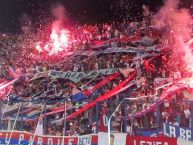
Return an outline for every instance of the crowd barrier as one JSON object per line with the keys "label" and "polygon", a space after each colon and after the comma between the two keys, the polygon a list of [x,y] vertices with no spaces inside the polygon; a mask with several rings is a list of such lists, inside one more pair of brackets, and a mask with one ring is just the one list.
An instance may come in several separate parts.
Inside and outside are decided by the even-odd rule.
{"label": "crowd barrier", "polygon": [[[60,118],[56,119],[52,119],[55,118],[54,113],[62,115],[64,111],[64,106],[57,107],[53,108],[55,102],[50,101],[50,102],[41,103],[35,102],[22,102],[19,110],[19,103],[14,102],[6,103],[0,102],[1,110],[0,126],[0,130],[14,130],[21,131],[34,132],[36,128],[41,130],[42,134],[46,135],[50,135],[49,129],[52,127],[58,127],[61,129],[53,130],[54,134],[51,135],[56,135],[57,130],[61,135],[62,133],[63,125],[64,121]],[[129,127],[129,124],[124,117],[121,122],[124,125],[119,128],[119,132],[129,133],[133,135],[148,136],[148,137],[159,133],[162,129],[165,136],[172,137],[179,137],[183,139],[193,141],[193,122],[191,122],[193,115],[193,101],[182,101],[178,102],[174,101],[175,102],[170,102],[170,106],[178,104],[182,105],[185,104],[189,104],[190,112],[190,116],[188,126],[185,128],[180,128],[177,126],[173,126],[169,124],[163,124],[165,121],[161,117],[162,112],[161,108],[163,108],[164,104],[162,106],[159,104],[155,107],[160,109],[156,110],[157,114],[159,114],[154,117],[155,121],[153,125],[148,126],[142,125],[138,124],[137,126],[133,126],[133,128],[131,132],[126,129]],[[93,109],[94,111],[92,115],[96,115],[96,118],[94,118],[95,124],[90,124],[89,133],[87,130],[86,134],[93,133],[97,133],[103,131],[100,126],[101,124],[101,120],[106,121],[104,125],[107,129],[107,122],[108,116],[103,118],[99,115],[100,109],[99,105],[102,106],[100,101]],[[41,112],[41,107],[45,117],[42,120],[40,124],[38,124],[38,120]],[[77,123],[79,124],[74,124],[79,128],[78,131],[85,129],[81,126],[81,122]],[[124,109],[127,104],[130,105],[128,100],[125,100],[122,104]],[[65,135],[67,135],[70,128],[66,126]],[[140,118],[139,118],[142,123],[144,123],[144,115]],[[130,123],[133,123],[137,121],[137,119]],[[67,120],[67,124],[71,122]],[[92,128],[96,129],[93,132]],[[110,100],[108,103],[112,103]],[[18,114],[18,110],[21,112]],[[45,116],[50,115],[52,117]],[[18,116],[16,120],[17,113]],[[167,103],[167,101],[163,103]],[[75,112],[79,112],[80,110]],[[183,124],[180,125],[183,126]]]}
{"label": "crowd barrier", "polygon": [[[0,134],[0,144],[2,145],[4,144],[27,145],[31,144],[36,145],[108,145],[108,133],[104,133],[100,132],[96,135],[92,134],[93,135],[73,136],[67,137],[66,135],[65,137],[59,136],[33,136],[35,135],[27,132],[22,132],[16,131],[12,132],[8,131],[1,131]],[[193,142],[184,140],[179,138],[171,138],[164,136],[153,137],[133,136],[128,136],[127,134],[123,133],[115,133],[110,135],[110,145],[193,145]]]}

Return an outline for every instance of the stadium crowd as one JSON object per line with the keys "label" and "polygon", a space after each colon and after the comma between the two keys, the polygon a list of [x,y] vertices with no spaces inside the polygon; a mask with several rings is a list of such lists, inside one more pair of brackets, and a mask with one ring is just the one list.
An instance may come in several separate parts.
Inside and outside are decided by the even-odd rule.
{"label": "stadium crowd", "polygon": [[[99,103],[95,106],[74,118],[64,121],[64,111],[52,114],[43,118],[45,131],[45,134],[54,135],[69,135],[69,136],[93,133],[100,131],[106,132],[108,119],[115,110],[121,101],[125,98],[134,98],[144,96],[148,97],[131,101],[125,101],[112,118],[111,123],[111,129],[115,132],[126,132],[132,134],[138,134],[137,130],[155,128],[159,125],[155,118],[159,118],[160,124],[167,122],[184,127],[189,127],[190,123],[190,106],[186,103],[177,103],[173,104],[168,102],[163,103],[152,111],[143,115],[143,117],[127,119],[127,116],[138,113],[147,108],[158,100],[164,89],[159,90],[156,92],[155,88],[180,78],[185,75],[180,72],[176,72],[177,67],[183,69],[183,65],[171,59],[170,51],[164,49],[158,50],[159,47],[164,47],[166,38],[161,32],[150,26],[150,22],[149,13],[144,13],[145,19],[141,22],[133,22],[123,21],[122,23],[114,22],[107,24],[87,25],[72,27],[68,28],[74,41],[69,46],[68,51],[72,52],[80,50],[82,51],[98,51],[116,47],[131,48],[135,47],[139,51],[129,52],[118,52],[88,56],[84,55],[69,56],[65,56],[62,52],[55,56],[46,55],[45,52],[38,52],[35,48],[38,38],[34,33],[15,36],[7,34],[2,34],[0,41],[0,79],[11,80],[16,77],[20,76],[20,79],[14,83],[12,88],[7,97],[13,106],[15,102],[24,101],[28,102],[32,101],[35,104],[46,101],[48,106],[54,103],[54,107],[63,107],[66,100],[68,109],[66,115],[70,114],[77,111],[86,104],[94,100],[98,97],[108,92],[126,78],[122,74],[100,88],[89,94],[85,100],[73,101],[72,97],[73,85],[80,91],[88,90],[106,78],[106,76],[100,75],[96,77],[88,79],[84,79],[79,82],[73,82],[60,78],[52,78],[48,76],[33,77],[39,74],[50,70],[59,71],[88,72],[88,71],[114,68],[118,71],[121,68],[131,68],[137,72],[135,79],[131,81],[133,83],[131,87],[109,99]],[[23,130],[31,132],[35,132],[37,125],[37,119],[30,120],[18,120],[15,129],[20,130],[22,125]],[[12,115],[4,113],[3,120],[4,130],[8,125],[8,116],[15,116],[15,111]],[[180,101],[185,100],[182,93],[173,97],[173,100]],[[153,47],[153,50],[148,51],[146,57],[141,57],[146,53],[147,47]],[[43,113],[49,113],[53,108],[48,108]],[[38,119],[41,114],[41,108],[36,115]],[[17,75],[13,75],[11,71],[15,71]],[[24,77],[22,74],[26,74]]]}

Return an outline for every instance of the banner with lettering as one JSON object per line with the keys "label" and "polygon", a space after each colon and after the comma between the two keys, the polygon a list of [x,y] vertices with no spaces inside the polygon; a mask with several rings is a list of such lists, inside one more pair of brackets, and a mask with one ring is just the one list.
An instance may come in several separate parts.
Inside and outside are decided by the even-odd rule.
{"label": "banner with lettering", "polygon": [[38,135],[34,136],[34,134],[26,132],[18,131],[12,131],[14,132],[6,131],[1,131],[0,134],[0,145],[14,145],[12,144],[19,145],[69,145],[108,145],[109,143],[109,138],[110,140],[110,145],[193,145],[193,141],[188,141],[178,138],[171,138],[164,136],[154,137],[134,136],[129,136],[125,133],[111,133],[108,137],[108,133],[104,133],[100,132],[98,134],[94,135],[72,136],[55,136],[41,135],[43,136]]}
{"label": "banner with lettering", "polygon": [[127,136],[127,138],[126,145],[177,145],[177,139],[175,138],[170,138],[162,136],[158,137],[151,137],[135,136]]}
{"label": "banner with lettering", "polygon": [[80,72],[66,71],[68,72],[58,71],[52,70],[48,71],[48,76],[52,77],[53,78],[61,78],[71,80],[71,81],[76,83],[77,82],[82,81],[80,80],[85,79],[94,78],[100,75],[110,75],[118,71],[114,68],[110,68],[111,69],[92,70],[94,71],[84,72]]}
{"label": "banner with lettering", "polygon": [[73,54],[73,56],[79,56],[77,55],[84,56],[90,56],[102,54],[117,53],[132,53],[143,52],[145,53],[150,51],[159,52],[157,53],[161,52],[162,47],[157,45],[150,47],[144,47],[140,48],[136,47],[110,47],[103,50],[95,51],[88,51],[76,50]]}
{"label": "banner with lettering", "polygon": [[96,135],[82,135],[84,136],[79,136],[78,139],[78,145],[98,145],[98,136]]}
{"label": "banner with lettering", "polygon": [[165,136],[174,138],[178,138],[189,141],[193,141],[193,128],[184,128],[177,126],[166,123],[163,123],[163,132]]}
{"label": "banner with lettering", "polygon": [[98,136],[96,135],[75,136],[69,136],[71,137],[64,136],[66,137],[58,136],[33,136],[35,135],[27,132],[25,132],[15,131],[11,133],[12,132],[4,131],[6,132],[2,131],[0,133],[0,144],[6,144],[12,145],[10,144],[21,145],[19,144],[26,145],[32,144],[35,145],[97,145],[98,140]]}

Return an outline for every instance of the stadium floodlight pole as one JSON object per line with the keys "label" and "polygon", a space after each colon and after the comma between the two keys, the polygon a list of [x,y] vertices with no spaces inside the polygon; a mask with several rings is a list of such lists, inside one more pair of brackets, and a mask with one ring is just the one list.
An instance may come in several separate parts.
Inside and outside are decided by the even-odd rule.
{"label": "stadium floodlight pole", "polygon": [[110,139],[111,130],[110,125],[111,120],[114,115],[118,110],[122,103],[126,100],[128,99],[126,98],[124,98],[119,104],[116,108],[115,110],[111,115],[108,120],[108,145],[110,145],[111,142]]}

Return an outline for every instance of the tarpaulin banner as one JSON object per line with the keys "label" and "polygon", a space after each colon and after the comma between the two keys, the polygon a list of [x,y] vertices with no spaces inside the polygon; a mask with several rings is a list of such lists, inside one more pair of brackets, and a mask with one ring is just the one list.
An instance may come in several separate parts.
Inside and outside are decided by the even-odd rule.
{"label": "tarpaulin banner", "polygon": [[177,145],[177,139],[175,138],[170,138],[162,136],[160,137],[151,137],[135,136],[127,136],[127,138],[126,145]]}
{"label": "tarpaulin banner", "polygon": [[109,45],[109,43],[116,42],[123,43],[134,42],[132,43],[136,42],[141,41],[141,37],[137,36],[132,36],[128,37],[118,38],[113,38],[109,40],[103,41],[102,40],[94,41],[92,46],[90,47],[93,48],[97,48],[104,47]]}
{"label": "tarpaulin banner", "polygon": [[167,123],[163,123],[163,131],[164,135],[169,137],[178,138],[189,141],[193,141],[193,128],[184,128],[177,126],[172,125]]}
{"label": "tarpaulin banner", "polygon": [[66,118],[68,119],[72,118],[82,113],[87,110],[93,106],[98,102],[100,102],[104,100],[108,99],[117,94],[125,90],[126,89],[127,89],[131,86],[133,85],[131,84],[130,84],[126,86],[125,85],[129,83],[135,76],[136,75],[136,71],[134,72],[126,79],[119,84],[114,88],[105,94],[97,98],[95,101],[91,102],[80,109],[79,110],[79,111],[73,113]]}
{"label": "tarpaulin banner", "polygon": [[98,136],[96,135],[84,135],[82,136],[78,136],[78,145],[98,145]]}
{"label": "tarpaulin banner", "polygon": [[34,134],[33,134],[26,132],[13,131],[11,135],[11,132],[5,131],[6,132],[2,131],[0,133],[0,144],[6,144],[12,145],[10,144],[21,145],[19,144],[26,145],[32,144],[35,145],[97,145],[98,139],[97,135],[93,135],[75,136],[69,136],[71,137],[64,136],[66,137],[58,136],[35,136],[34,138]]}
{"label": "tarpaulin banner", "polygon": [[66,71],[68,72],[58,71],[52,70],[48,71],[48,75],[46,76],[49,76],[53,78],[59,78],[71,80],[73,82],[78,82],[82,80],[83,79],[95,78],[96,77],[100,75],[110,75],[118,71],[116,70],[118,69],[112,68],[108,69],[105,69],[97,70],[86,72],[80,72]]}
{"label": "tarpaulin banner", "polygon": [[90,56],[102,54],[117,53],[130,53],[145,52],[143,53],[150,51],[160,52],[162,48],[162,47],[155,45],[157,46],[147,47],[142,48],[134,47],[110,47],[104,50],[94,51],[86,51],[78,50],[74,52],[73,56],[79,56],[77,55],[84,56]]}
{"label": "tarpaulin banner", "polygon": [[88,90],[84,90],[83,93],[84,94],[87,96],[89,95],[96,90],[101,87],[105,85],[106,84],[120,75],[120,73],[116,73],[114,74],[113,74],[108,77],[97,84],[90,89]]}
{"label": "tarpaulin banner", "polygon": [[[150,47],[145,47],[144,49],[136,47],[126,47],[128,48],[120,47],[111,47],[104,50],[96,51],[84,51],[80,50],[75,51],[72,57],[78,56],[79,55],[88,56],[90,57],[94,55],[104,54],[113,53],[119,53],[117,52],[123,53],[121,52],[128,53],[142,53],[142,54],[134,58],[133,61],[140,59],[143,59],[149,57],[157,56],[157,54],[148,53],[149,51],[161,52],[162,48],[161,46],[154,46]],[[51,71],[40,72],[34,75],[34,77],[29,80],[34,80],[39,78],[41,77],[45,77],[50,76],[54,78],[61,78],[68,79],[76,83],[77,82],[79,82],[82,78],[92,78],[99,74],[107,75],[112,74],[111,71],[113,71],[111,67],[110,69],[97,70],[88,72],[73,72],[71,71],[65,72],[50,70]],[[93,75],[91,76],[89,77],[89,75]]]}
{"label": "tarpaulin banner", "polygon": [[30,80],[30,81],[43,77],[51,77],[55,79],[58,78],[67,79],[71,81],[76,83],[82,80],[83,79],[90,79],[95,78],[101,75],[104,76],[109,75],[120,72],[120,69],[123,70],[129,70],[131,71],[132,69],[128,67],[128,68],[112,68],[106,69],[94,70],[86,72],[69,71],[65,72],[61,71],[51,70],[48,71],[35,74],[33,78],[31,79]]}
{"label": "tarpaulin banner", "polygon": [[[88,90],[84,90],[83,93],[84,95],[88,96],[93,92],[102,86],[106,84],[120,75],[120,73],[116,73],[114,74],[113,74],[108,77],[100,82],[96,85],[92,87],[92,88]],[[47,115],[51,115],[57,113],[64,112],[65,111],[64,107],[65,109],[65,106],[62,106],[55,108],[50,112],[45,114]],[[73,107],[69,108],[70,109]]]}
{"label": "tarpaulin banner", "polygon": [[128,119],[134,118],[138,118],[143,116],[149,112],[157,108],[158,105],[164,102],[164,101],[167,97],[172,95],[181,90],[187,89],[188,86],[183,84],[181,84],[175,83],[177,84],[173,85],[170,87],[161,95],[159,100],[155,101],[155,103],[153,103],[150,105],[145,109],[141,111],[134,114],[132,114],[132,113],[128,115]]}
{"label": "tarpaulin banner", "polygon": [[136,133],[142,135],[140,136],[153,137],[157,137],[159,135],[160,131],[160,130],[155,129],[151,129],[149,130],[146,129],[142,130],[136,131],[138,132]]}
{"label": "tarpaulin banner", "polygon": [[[114,74],[113,74],[109,76],[105,79],[100,82],[99,83],[88,90],[84,90],[83,93],[83,94],[87,96],[89,95],[96,90],[102,86],[106,84],[120,75],[122,73],[116,73]],[[65,111],[64,107],[65,109],[65,106],[59,106],[61,107],[57,107],[53,109],[52,108],[50,112],[46,113],[46,115],[52,115],[58,113],[63,112]],[[36,117],[30,118],[27,117],[22,114],[23,116],[23,120],[28,121],[34,121],[32,120],[37,119]],[[10,108],[6,110],[6,114],[12,107],[13,109],[11,110],[17,110],[18,108],[19,107],[12,105],[14,106],[10,106],[7,108]],[[67,104],[66,108],[67,106],[66,110],[70,110],[77,107],[78,106],[71,107],[73,106],[68,106]],[[9,117],[5,117],[2,119],[7,120],[7,119],[11,120],[13,120],[16,118],[12,117],[14,118]],[[30,113],[30,110],[33,111],[33,109],[29,109],[29,111]],[[40,110],[37,111],[40,112]],[[34,103],[33,106],[34,108]],[[82,106],[81,104],[80,106]]]}
{"label": "tarpaulin banner", "polygon": [[[18,131],[13,131],[12,133],[9,131],[1,131],[0,134],[0,145],[30,145],[80,145],[108,145],[109,138],[108,137],[108,133],[104,133],[100,132],[98,134],[94,135],[93,134],[80,136],[49,136],[45,135],[39,136],[38,135],[34,136],[34,134],[26,132]],[[169,138],[164,136],[154,137],[134,136],[129,136],[125,133],[111,133],[110,136],[110,145],[193,145],[193,142],[192,142],[177,138]]]}

